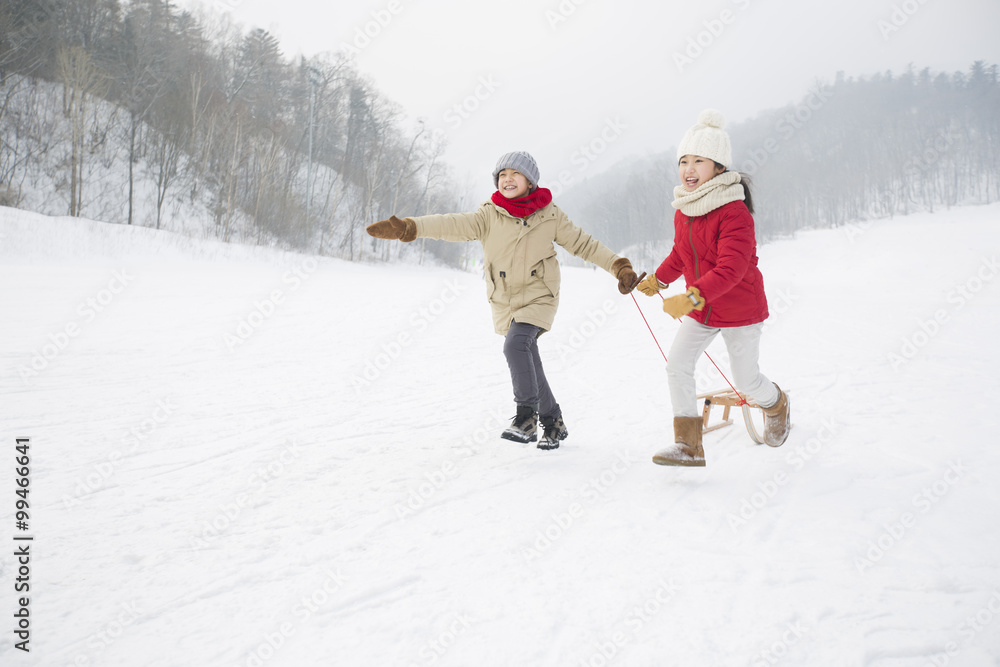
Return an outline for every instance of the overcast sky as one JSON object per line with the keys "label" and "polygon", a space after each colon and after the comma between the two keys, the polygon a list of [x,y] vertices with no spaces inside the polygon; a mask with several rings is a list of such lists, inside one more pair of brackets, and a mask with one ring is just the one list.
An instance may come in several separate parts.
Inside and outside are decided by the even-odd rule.
{"label": "overcast sky", "polygon": [[[850,76],[904,70],[909,63],[939,71],[966,70],[975,59],[1000,64],[1000,0],[841,0],[835,3],[782,0],[716,0],[680,3],[645,0],[508,0],[497,2],[445,0],[175,0],[177,5],[227,13],[240,26],[265,28],[279,39],[286,57],[354,49],[358,70],[370,77],[385,96],[401,105],[412,121],[420,117],[446,137],[457,190],[470,193],[476,204],[492,192],[491,170],[500,154],[513,150],[528,150],[539,160],[541,184],[557,191],[607,170],[624,157],[660,152],[675,144],[704,107],[718,108],[733,123],[801,99],[817,81],[830,82],[840,69]],[[734,158],[738,163],[741,147],[734,146]]]}

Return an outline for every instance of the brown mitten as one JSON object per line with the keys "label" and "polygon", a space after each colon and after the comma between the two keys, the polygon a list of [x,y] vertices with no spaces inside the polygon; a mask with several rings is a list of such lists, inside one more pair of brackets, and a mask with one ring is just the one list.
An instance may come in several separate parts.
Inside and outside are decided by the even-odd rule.
{"label": "brown mitten", "polygon": [[389,219],[373,223],[366,228],[367,233],[376,238],[391,240],[400,240],[404,242],[410,242],[416,239],[417,233],[415,221],[411,218],[406,218],[400,219],[393,214]]}
{"label": "brown mitten", "polygon": [[663,306],[663,310],[674,318],[679,319],[693,310],[702,310],[705,305],[705,300],[701,297],[700,292],[697,287],[690,287],[686,293],[682,295],[678,295],[664,299]]}
{"label": "brown mitten", "polygon": [[618,287],[621,294],[629,294],[639,280],[630,262],[627,258],[620,257],[614,261],[611,268],[611,272],[618,278],[619,283]]}
{"label": "brown mitten", "polygon": [[649,274],[637,285],[637,289],[644,294],[648,296],[654,296],[662,289],[666,288],[668,286],[659,282],[655,274]]}

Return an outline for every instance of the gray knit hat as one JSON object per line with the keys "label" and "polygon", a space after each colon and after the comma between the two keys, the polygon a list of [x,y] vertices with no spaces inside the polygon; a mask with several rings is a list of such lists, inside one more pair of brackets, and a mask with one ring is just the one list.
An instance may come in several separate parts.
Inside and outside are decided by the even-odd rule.
{"label": "gray knit hat", "polygon": [[730,140],[728,134],[722,129],[725,125],[725,118],[720,112],[712,109],[707,109],[699,113],[698,122],[686,132],[678,147],[677,156],[678,161],[685,155],[694,155],[710,159],[728,168],[732,162]]}
{"label": "gray knit hat", "polygon": [[540,176],[538,167],[534,159],[529,153],[522,151],[517,151],[504,154],[498,161],[492,173],[495,188],[498,184],[499,173],[505,169],[513,169],[524,175],[530,183],[532,192],[538,185]]}

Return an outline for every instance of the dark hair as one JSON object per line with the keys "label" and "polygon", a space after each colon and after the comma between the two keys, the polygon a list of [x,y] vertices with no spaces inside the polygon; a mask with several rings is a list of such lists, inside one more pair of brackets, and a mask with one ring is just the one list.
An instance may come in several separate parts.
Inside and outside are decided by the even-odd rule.
{"label": "dark hair", "polygon": [[[752,195],[751,191],[752,181],[748,174],[741,172],[737,172],[740,177],[744,192],[744,202],[751,215],[754,214],[754,208]],[[727,171],[729,170],[725,166],[713,161],[717,168]]]}
{"label": "dark hair", "polygon": [[737,172],[740,176],[742,185],[744,190],[744,202],[748,209],[751,215],[754,214],[754,208],[751,190],[752,182],[750,176],[741,172]]}

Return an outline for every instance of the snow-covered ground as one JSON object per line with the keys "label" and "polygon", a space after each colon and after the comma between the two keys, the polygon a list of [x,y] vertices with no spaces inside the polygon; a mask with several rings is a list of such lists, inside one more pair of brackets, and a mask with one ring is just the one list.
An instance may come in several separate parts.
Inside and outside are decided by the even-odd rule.
{"label": "snow-covered ground", "polygon": [[[759,248],[772,311],[763,340],[761,368],[791,395],[794,430],[779,450],[753,445],[740,423],[706,435],[706,469],[671,469],[652,465],[649,456],[671,439],[671,418],[663,360],[631,299],[601,270],[567,268],[556,327],[541,339],[543,359],[571,433],[562,447],[549,453],[498,439],[513,410],[501,338],[493,333],[481,277],[451,270],[401,265],[364,265],[187,239],[167,233],[0,209],[0,438],[5,448],[0,509],[2,549],[0,663],[7,665],[432,665],[870,665],[874,667],[1000,665],[1000,456],[997,438],[1000,206],[993,204],[804,234]],[[15,438],[30,437],[29,530],[15,529]],[[676,326],[650,298],[636,296],[665,350]],[[15,649],[20,596],[28,596],[30,654]],[[13,552],[30,543],[29,593],[15,593],[20,566]],[[705,362],[701,390],[722,387]],[[709,351],[725,370],[727,356],[720,342]]]}

